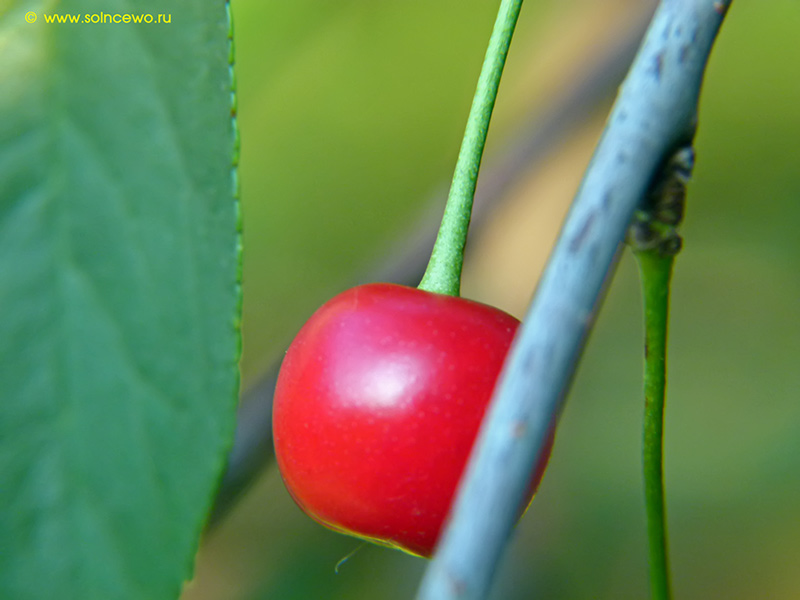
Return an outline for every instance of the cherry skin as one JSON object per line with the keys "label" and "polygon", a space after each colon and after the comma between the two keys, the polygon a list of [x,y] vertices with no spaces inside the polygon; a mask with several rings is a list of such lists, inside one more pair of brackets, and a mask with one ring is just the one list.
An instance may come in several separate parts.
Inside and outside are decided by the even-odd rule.
{"label": "cherry skin", "polygon": [[[345,291],[318,309],[297,335],[283,361],[274,397],[273,430],[277,462],[287,488],[298,505],[315,520],[332,529],[421,556],[431,556],[519,321],[498,309],[468,300],[391,284],[368,284]],[[549,448],[531,478],[526,505],[535,491],[549,455]]]}

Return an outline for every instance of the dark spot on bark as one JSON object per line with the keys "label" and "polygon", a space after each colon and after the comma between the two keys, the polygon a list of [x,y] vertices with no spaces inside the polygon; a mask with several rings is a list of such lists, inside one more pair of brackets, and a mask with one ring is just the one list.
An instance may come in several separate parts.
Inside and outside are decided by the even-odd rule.
{"label": "dark spot on bark", "polygon": [[660,81],[662,73],[663,68],[663,64],[664,58],[663,53],[658,53],[654,59],[653,64],[651,70],[656,81]]}
{"label": "dark spot on bark", "polygon": [[[603,211],[607,212],[611,209],[612,205],[612,195],[610,191],[606,191],[603,195],[601,200],[601,204]],[[621,164],[625,159],[624,155],[619,154],[618,158]]]}
{"label": "dark spot on bark", "polygon": [[645,360],[647,360],[649,356],[649,346],[647,342],[648,341],[645,341],[644,350],[644,356]]}
{"label": "dark spot on bark", "polygon": [[457,597],[463,596],[467,591],[467,586],[465,581],[458,577],[452,574],[448,573],[448,579],[452,590]]}
{"label": "dark spot on bark", "polygon": [[579,251],[591,230],[596,216],[594,210],[586,219],[575,236],[571,240],[569,248],[570,252],[574,253]]}

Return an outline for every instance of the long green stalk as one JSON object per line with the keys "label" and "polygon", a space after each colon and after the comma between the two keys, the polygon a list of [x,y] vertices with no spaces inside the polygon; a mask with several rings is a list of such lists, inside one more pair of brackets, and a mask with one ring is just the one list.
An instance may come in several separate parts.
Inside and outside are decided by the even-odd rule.
{"label": "long green stalk", "polygon": [[671,596],[667,543],[664,485],[663,480],[663,427],[666,380],[666,356],[670,281],[674,260],[674,254],[662,254],[659,247],[635,253],[639,267],[644,304],[645,336],[645,369],[644,384],[645,400],[643,446],[643,463],[648,535],[651,594],[652,600],[668,600]]}
{"label": "long green stalk", "polygon": [[420,289],[459,297],[464,251],[480,164],[502,73],[523,0],[502,0],[494,26],[471,108],[442,221],[427,269],[419,286]]}

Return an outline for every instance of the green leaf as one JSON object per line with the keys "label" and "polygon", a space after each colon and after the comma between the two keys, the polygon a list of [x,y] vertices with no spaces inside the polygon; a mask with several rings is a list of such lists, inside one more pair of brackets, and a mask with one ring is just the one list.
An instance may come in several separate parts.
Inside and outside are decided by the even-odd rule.
{"label": "green leaf", "polygon": [[[0,0],[0,594],[2,598],[158,599],[176,597],[189,575],[202,526],[232,435],[238,379],[240,284],[238,204],[233,166],[236,144],[232,110],[228,7],[224,2],[132,0]],[[45,15],[68,15],[162,14],[170,23],[48,23]]]}

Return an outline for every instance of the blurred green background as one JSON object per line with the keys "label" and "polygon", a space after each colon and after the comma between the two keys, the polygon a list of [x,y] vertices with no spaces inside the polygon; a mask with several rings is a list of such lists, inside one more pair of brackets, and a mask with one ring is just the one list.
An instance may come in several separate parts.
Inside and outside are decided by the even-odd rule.
{"label": "blurred green background", "polygon": [[[677,260],[674,282],[666,434],[666,484],[676,598],[800,598],[800,322],[800,92],[799,3],[785,0],[733,4],[713,54],[702,96],[695,176],[689,191],[684,250]],[[428,209],[431,196],[448,182],[498,2],[470,0],[371,2],[365,0],[234,0],[242,155],[241,176],[245,224],[245,387],[279,357],[292,335],[319,304],[349,284],[404,238]],[[589,344],[561,422],[551,463],[535,503],[519,526],[496,582],[493,598],[643,598],[648,595],[645,530],[640,465],[642,335],[638,281],[631,258],[624,257]],[[207,536],[199,554],[195,580],[185,588],[184,600],[413,598],[425,561],[373,546],[363,547],[335,573],[335,564],[361,543],[319,527],[296,508],[271,467],[227,519]],[[490,222],[472,235],[463,292],[522,317],[542,264],[597,139],[608,104],[601,101],[596,115],[588,115],[553,146],[544,162],[519,177]],[[518,26],[491,131],[487,159],[498,155],[524,119],[543,114],[652,8],[652,3],[630,0],[528,1]]]}

